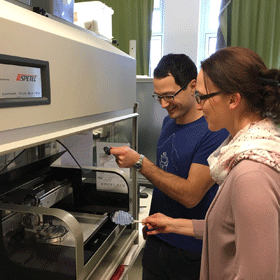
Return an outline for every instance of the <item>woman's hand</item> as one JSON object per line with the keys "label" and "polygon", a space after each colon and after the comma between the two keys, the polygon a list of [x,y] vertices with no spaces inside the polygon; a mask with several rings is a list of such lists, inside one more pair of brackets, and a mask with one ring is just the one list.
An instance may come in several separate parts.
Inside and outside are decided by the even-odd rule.
{"label": "woman's hand", "polygon": [[167,216],[161,213],[156,213],[142,220],[142,223],[146,225],[147,229],[147,235],[152,235],[160,233],[174,233],[186,235],[190,236],[194,236],[193,225],[192,220],[184,219],[175,219]]}
{"label": "woman's hand", "polygon": [[175,220],[165,215],[160,213],[156,213],[142,220],[142,223],[146,225],[147,229],[147,233],[148,235],[152,235],[160,233],[168,233],[172,232],[172,222]]}

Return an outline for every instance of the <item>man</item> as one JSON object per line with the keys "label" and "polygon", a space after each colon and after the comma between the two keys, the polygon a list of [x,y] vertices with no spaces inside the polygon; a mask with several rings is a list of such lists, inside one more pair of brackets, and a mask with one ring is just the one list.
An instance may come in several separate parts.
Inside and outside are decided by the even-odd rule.
{"label": "man", "polygon": [[[207,210],[217,191],[218,187],[211,178],[207,160],[208,156],[221,144],[228,135],[228,131],[210,132],[202,112],[196,109],[195,93],[197,70],[195,65],[188,56],[181,54],[169,54],[162,58],[154,71],[154,92],[153,97],[161,103],[162,108],[166,109],[168,113],[164,120],[157,147],[157,167],[150,160],[127,147],[111,147],[111,154],[115,155],[116,161],[120,167],[133,167],[140,172],[155,186],[151,205],[150,214],[159,212],[175,218],[204,219]],[[142,261],[143,267],[143,279],[172,279],[176,280],[199,279],[202,245],[201,241],[191,237],[170,233],[172,234],[159,234],[148,238],[146,243]]]}

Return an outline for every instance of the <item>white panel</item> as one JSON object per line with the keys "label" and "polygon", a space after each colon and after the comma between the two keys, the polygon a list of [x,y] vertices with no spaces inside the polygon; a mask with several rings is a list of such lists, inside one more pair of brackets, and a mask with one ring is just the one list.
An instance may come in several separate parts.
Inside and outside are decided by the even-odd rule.
{"label": "white panel", "polygon": [[183,53],[189,56],[196,63],[197,59],[198,39],[199,17],[199,7],[200,1],[188,0],[164,0],[164,48],[163,46],[164,55],[170,53]]}
{"label": "white panel", "polygon": [[64,24],[42,16],[7,2],[0,0],[0,37],[5,39],[0,44],[0,54],[16,56],[49,61],[51,85],[51,104],[38,106],[0,109],[0,131],[44,124],[89,116],[107,112],[132,108],[136,100],[136,63],[135,59],[120,51],[109,43],[97,37],[91,32],[82,29],[72,24]]}

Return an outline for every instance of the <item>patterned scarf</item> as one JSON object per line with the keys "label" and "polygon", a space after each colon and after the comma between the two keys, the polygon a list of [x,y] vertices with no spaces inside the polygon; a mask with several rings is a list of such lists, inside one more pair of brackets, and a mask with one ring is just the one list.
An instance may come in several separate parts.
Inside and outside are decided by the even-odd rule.
{"label": "patterned scarf", "polygon": [[216,182],[221,185],[233,167],[239,162],[244,159],[247,159],[263,163],[271,167],[280,173],[280,129],[269,119],[267,118],[259,122],[255,122],[248,125],[236,134],[232,140],[230,136],[221,144],[221,146],[209,156],[208,161],[211,175]]}

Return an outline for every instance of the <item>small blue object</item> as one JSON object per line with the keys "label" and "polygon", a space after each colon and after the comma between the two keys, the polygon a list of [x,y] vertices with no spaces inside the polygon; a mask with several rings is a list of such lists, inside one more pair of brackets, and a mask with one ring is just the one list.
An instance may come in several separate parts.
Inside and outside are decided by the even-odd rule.
{"label": "small blue object", "polygon": [[123,225],[129,225],[133,223],[133,218],[131,214],[127,212],[122,211],[118,211],[116,212],[112,215],[111,220],[116,224],[125,226]]}

